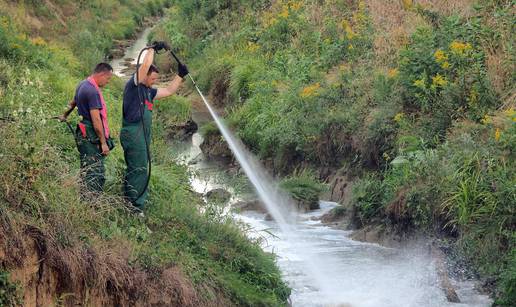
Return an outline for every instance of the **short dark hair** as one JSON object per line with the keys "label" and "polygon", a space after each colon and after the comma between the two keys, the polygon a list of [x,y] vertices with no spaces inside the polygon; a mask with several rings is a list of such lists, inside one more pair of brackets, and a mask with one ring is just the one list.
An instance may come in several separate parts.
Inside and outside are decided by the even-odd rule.
{"label": "short dark hair", "polygon": [[153,64],[151,64],[147,73],[147,75],[149,75],[153,72],[159,73],[159,70],[157,66]]}
{"label": "short dark hair", "polygon": [[111,65],[107,63],[102,62],[98,64],[95,67],[93,72],[95,73],[112,72],[113,70],[112,66]]}

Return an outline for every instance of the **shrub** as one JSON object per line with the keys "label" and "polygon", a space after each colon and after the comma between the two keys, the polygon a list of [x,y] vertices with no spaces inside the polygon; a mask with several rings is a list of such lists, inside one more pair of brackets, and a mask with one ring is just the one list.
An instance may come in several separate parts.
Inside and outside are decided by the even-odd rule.
{"label": "shrub", "polygon": [[479,121],[487,111],[497,105],[497,101],[486,77],[485,56],[475,36],[471,34],[476,23],[466,23],[453,16],[443,20],[442,24],[435,28],[428,27],[419,29],[415,32],[406,48],[401,52],[400,67],[400,80],[406,90],[405,99],[406,107],[414,106],[430,116],[433,128],[427,129],[443,136],[444,131],[451,125],[451,120],[457,118],[466,116],[470,119]]}
{"label": "shrub", "polygon": [[294,199],[308,202],[309,203],[318,203],[320,194],[325,190],[325,186],[317,179],[316,174],[312,171],[306,169],[302,171],[295,172],[291,175],[281,180],[280,187],[289,193]]}

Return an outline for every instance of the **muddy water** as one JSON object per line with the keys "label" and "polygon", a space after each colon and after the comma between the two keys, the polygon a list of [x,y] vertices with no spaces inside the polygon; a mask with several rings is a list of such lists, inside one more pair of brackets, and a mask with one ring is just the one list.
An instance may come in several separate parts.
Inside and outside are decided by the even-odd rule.
{"label": "muddy water", "polygon": [[[137,58],[141,49],[145,47],[147,43],[147,39],[149,35],[153,28],[146,28],[139,34],[134,42],[125,50],[125,55],[121,58],[113,59],[110,64],[112,65],[114,74],[120,77],[125,78],[134,73],[134,69],[128,70],[126,69],[130,68],[130,65],[136,65]],[[143,59],[144,53],[141,58],[140,63]]]}
{"label": "muddy water", "polygon": [[[472,282],[464,281],[452,281],[462,302],[458,304],[449,303],[439,288],[435,269],[426,249],[401,250],[385,248],[375,244],[362,243],[351,240],[347,231],[332,229],[322,224],[316,219],[338,204],[321,201],[321,209],[300,215],[296,227],[296,236],[294,240],[283,235],[274,221],[267,221],[264,214],[252,211],[233,213],[234,217],[247,225],[245,232],[250,238],[261,238],[263,249],[275,254],[284,279],[292,289],[291,301],[293,306],[421,306],[434,307],[457,306],[491,306],[491,300],[475,290]],[[189,140],[172,145],[172,150],[176,153],[178,161],[188,166],[192,174],[190,180],[193,189],[201,194],[216,188],[224,188],[233,194],[230,203],[249,196],[239,194],[228,182],[232,181],[224,165],[205,159],[199,147],[202,142],[202,136],[197,132]],[[141,34],[132,47],[128,49],[124,58],[112,62],[116,74],[126,76],[122,71],[127,67],[125,58],[136,58],[140,49],[144,47],[150,28]],[[325,286],[331,293],[322,293],[307,268],[306,256],[317,262],[325,281]],[[210,119],[206,109],[196,103],[194,107],[193,119],[200,124]]]}

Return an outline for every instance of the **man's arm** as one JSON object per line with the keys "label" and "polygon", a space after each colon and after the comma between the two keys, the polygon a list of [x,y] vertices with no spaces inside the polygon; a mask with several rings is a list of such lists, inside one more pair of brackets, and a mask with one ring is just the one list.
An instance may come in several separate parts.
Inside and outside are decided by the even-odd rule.
{"label": "man's arm", "polygon": [[76,103],[75,100],[72,100],[68,105],[68,109],[60,116],[57,118],[62,122],[63,122],[67,120],[67,118],[70,114],[75,108],[76,107]]}
{"label": "man's arm", "polygon": [[158,88],[157,93],[155,99],[158,99],[170,96],[176,93],[181,84],[183,80],[183,78],[182,78],[177,75],[176,76],[172,81],[171,81],[167,87],[163,88]]}
{"label": "man's arm", "polygon": [[100,115],[100,110],[98,109],[90,109],[90,114],[95,132],[99,138],[101,147],[101,154],[104,155],[108,155],[109,153],[109,148],[106,142],[106,140],[104,134],[104,129]]}
{"label": "man's arm", "polygon": [[155,49],[151,48],[146,51],[143,62],[140,66],[138,70],[138,82],[141,83],[147,78],[147,74],[151,65],[152,65],[154,57]]}

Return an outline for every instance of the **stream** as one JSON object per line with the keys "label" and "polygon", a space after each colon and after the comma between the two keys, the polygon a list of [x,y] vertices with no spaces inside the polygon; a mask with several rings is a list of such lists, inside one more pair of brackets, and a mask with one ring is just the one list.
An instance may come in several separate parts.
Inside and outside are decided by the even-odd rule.
{"label": "stream", "polygon": [[[349,238],[351,232],[332,228],[322,224],[318,218],[339,204],[321,200],[319,210],[298,214],[295,238],[282,233],[277,223],[266,218],[266,214],[255,211],[231,212],[228,205],[226,212],[245,225],[244,230],[248,237],[260,240],[264,250],[275,254],[284,279],[292,289],[291,302],[293,306],[366,306],[426,306],[430,307],[453,306],[490,306],[493,302],[486,296],[481,294],[475,289],[473,281],[465,281],[451,280],[462,303],[449,303],[439,285],[436,271],[427,249],[400,249],[386,248],[376,244],[358,242]],[[195,133],[191,138],[171,145],[179,163],[187,165],[191,173],[190,182],[193,190],[203,194],[219,187],[231,193],[230,204],[251,197],[232,185],[235,175],[228,171],[227,166],[205,158],[199,147],[203,140],[199,133]],[[128,79],[126,66],[136,58],[140,49],[145,45],[150,29],[146,29],[128,49],[123,57],[112,62],[115,74]],[[192,117],[200,125],[211,120],[210,113],[201,106],[194,105]],[[315,263],[317,267],[318,277],[316,282],[311,266]],[[321,278],[324,284],[325,292],[315,285],[321,284]]]}

